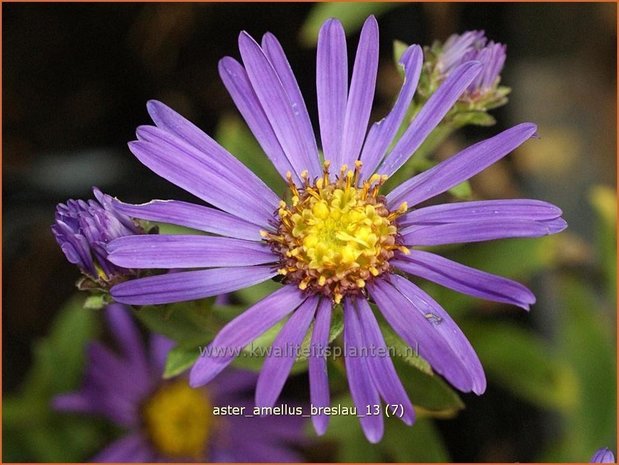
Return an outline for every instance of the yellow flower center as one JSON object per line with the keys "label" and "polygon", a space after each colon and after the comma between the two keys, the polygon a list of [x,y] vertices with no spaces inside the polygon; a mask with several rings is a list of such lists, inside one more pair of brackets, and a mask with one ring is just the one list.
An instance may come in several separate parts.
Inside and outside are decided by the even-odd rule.
{"label": "yellow flower center", "polygon": [[282,201],[278,210],[279,223],[278,230],[275,234],[262,231],[262,235],[281,257],[279,272],[287,282],[297,283],[299,288],[330,297],[337,304],[346,295],[360,293],[368,280],[380,275],[389,269],[389,261],[398,249],[408,254],[408,249],[397,244],[397,230],[395,219],[406,211],[406,203],[402,204],[396,211],[389,211],[378,190],[388,177],[375,174],[365,181],[360,182],[361,162],[357,161],[354,170],[349,170],[345,164],[334,182],[329,179],[329,162],[325,162],[323,175],[312,184],[306,172],[302,173],[303,186],[299,188],[293,183],[290,174],[288,180],[291,198],[289,203]]}
{"label": "yellow flower center", "polygon": [[207,444],[213,425],[212,406],[204,390],[192,389],[184,378],[165,384],[154,393],[144,405],[142,413],[146,428],[150,438],[157,451],[168,457],[175,458],[190,458],[198,460],[205,457]]}

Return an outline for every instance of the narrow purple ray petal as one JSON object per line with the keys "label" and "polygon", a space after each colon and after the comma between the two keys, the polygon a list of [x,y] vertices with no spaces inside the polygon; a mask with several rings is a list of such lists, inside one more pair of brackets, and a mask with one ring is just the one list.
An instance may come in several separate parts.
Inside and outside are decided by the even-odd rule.
{"label": "narrow purple ray petal", "polygon": [[414,95],[420,77],[423,61],[423,51],[418,45],[412,45],[403,54],[399,62],[404,71],[404,81],[396,101],[390,113],[383,119],[373,124],[370,129],[360,157],[363,164],[363,172],[367,178],[373,173],[383,158],[387,149],[395,136],[405,116]]}
{"label": "narrow purple ray petal", "polygon": [[295,286],[284,286],[254,305],[223,327],[204,353],[196,362],[190,371],[190,386],[199,387],[209,382],[238,356],[243,348],[298,307],[306,298],[302,292]]}
{"label": "narrow purple ray petal", "polygon": [[[369,442],[376,443],[380,441],[383,435],[384,429],[382,411],[373,416],[375,405],[381,405],[378,391],[373,382],[366,357],[362,356],[362,351],[364,346],[362,332],[355,310],[350,299],[344,299],[344,329],[345,363],[349,386],[352,398],[357,409],[357,414],[364,433]],[[368,416],[368,410],[373,414]]]}
{"label": "narrow purple ray petal", "polygon": [[307,299],[292,315],[274,340],[272,347],[273,352],[268,355],[263,365],[256,385],[255,404],[260,407],[270,407],[274,405],[278,398],[295,361],[300,347],[312,321],[319,301],[319,297],[313,296]]}
{"label": "narrow purple ray petal", "polygon": [[331,160],[334,164],[340,157],[347,98],[348,74],[347,49],[344,29],[338,20],[333,18],[326,21],[320,29],[317,47],[317,63],[316,78],[318,113],[323,152],[325,160]]}
{"label": "narrow purple ray petal", "polygon": [[115,240],[108,244],[109,260],[113,263],[126,268],[147,269],[162,269],[212,267],[227,267],[257,265],[276,262],[277,258],[266,243],[260,243],[223,237],[192,235],[136,235],[123,237]]}
{"label": "narrow purple ray petal", "polygon": [[419,147],[434,128],[438,125],[482,68],[480,62],[468,62],[459,66],[432,95],[414,119],[409,127],[384,161],[378,170],[382,174],[391,175],[401,167]]}
{"label": "narrow purple ray petal", "polygon": [[109,327],[114,338],[118,344],[136,376],[146,379],[149,375],[149,365],[142,338],[138,328],[130,314],[130,309],[123,305],[114,303],[107,306],[105,310],[105,316]]}
{"label": "narrow purple ray petal", "polygon": [[117,302],[134,305],[153,305],[194,300],[229,292],[260,283],[278,274],[271,266],[251,266],[249,267],[236,267],[178,272],[136,279],[118,284],[111,289],[111,295]]}
{"label": "narrow purple ray petal", "polygon": [[504,131],[493,137],[468,147],[452,157],[446,160],[403,183],[386,196],[390,207],[397,206],[407,201],[409,208],[437,195],[442,193],[477,174],[503,157],[518,147],[536,133],[537,127],[531,123],[523,123]]}
{"label": "narrow purple ray petal", "polygon": [[277,74],[287,96],[290,104],[297,119],[299,127],[307,146],[311,153],[318,157],[318,151],[312,125],[309,116],[306,105],[291,67],[283,49],[276,37],[272,34],[268,32],[263,36],[262,43],[262,50],[269,60],[273,68]]}
{"label": "narrow purple ray petal", "polygon": [[350,89],[347,102],[340,156],[333,159],[334,167],[337,171],[341,165],[346,164],[351,168],[358,157],[365,138],[374,97],[379,55],[378,30],[378,25],[374,16],[369,16],[365,22],[361,33],[352,74]]}
{"label": "narrow purple ray petal", "polygon": [[155,457],[155,453],[150,446],[146,438],[140,433],[132,433],[113,442],[90,460],[95,463],[117,463],[121,462],[130,463],[140,463],[153,461]]}
{"label": "narrow purple ray petal", "polygon": [[[434,308],[428,312],[421,312],[417,306],[403,295],[391,284],[384,280],[379,279],[368,285],[369,292],[387,321],[395,331],[407,344],[418,349],[420,355],[428,361],[434,370],[441,374],[458,389],[465,393],[478,388],[477,383],[473,380],[470,367],[463,361],[459,355],[453,352],[449,339],[460,332],[456,325],[444,311],[434,318]],[[449,334],[444,330],[453,331],[454,326],[456,333]]]}
{"label": "narrow purple ray petal", "polygon": [[239,37],[239,47],[245,68],[253,88],[285,153],[299,176],[303,170],[308,170],[310,177],[320,176],[321,172],[318,156],[313,135],[308,134],[303,130],[300,121],[306,117],[301,115],[302,109],[293,105],[271,63],[260,47],[247,33],[243,32]]}
{"label": "narrow purple ray petal", "polygon": [[[330,397],[326,356],[326,351],[329,341],[329,336],[332,307],[330,300],[325,298],[320,301],[317,311],[310,345],[309,368],[310,396],[311,404],[317,408],[330,406]],[[312,415],[312,421],[315,430],[318,435],[323,435],[326,431],[329,421],[329,416],[322,413],[317,415]]]}
{"label": "narrow purple ray petal", "polygon": [[488,300],[516,305],[528,311],[536,299],[532,292],[522,285],[514,281],[463,265],[426,251],[415,250],[409,255],[399,254],[391,263],[395,267],[408,273],[424,278],[461,293]]}
{"label": "narrow purple ray petal", "polygon": [[394,275],[392,281],[394,286],[409,300],[419,316],[426,320],[426,326],[431,326],[449,346],[453,353],[467,370],[472,380],[472,390],[477,394],[482,394],[486,388],[486,381],[484,371],[477,355],[467,338],[445,310],[426,293],[404,277]]}
{"label": "narrow purple ray petal", "polygon": [[267,227],[273,212],[268,206],[256,202],[240,184],[235,185],[223,179],[200,162],[181,152],[170,152],[170,148],[144,141],[129,142],[129,148],[139,160],[157,174],[190,193],[215,206],[227,212],[263,227]]}
{"label": "narrow purple ray petal", "polygon": [[433,225],[409,226],[401,231],[403,241],[405,245],[426,246],[484,241],[518,237],[538,237],[558,233],[567,227],[566,223],[561,217],[553,220],[544,221],[508,220],[500,219],[481,222],[468,222]]}
{"label": "narrow purple ray petal", "polygon": [[301,181],[290,163],[280,144],[274,131],[252,87],[246,72],[240,63],[230,57],[225,57],[219,61],[218,69],[220,77],[238,109],[262,148],[282,178],[286,180],[286,173],[291,172],[296,181]]}
{"label": "narrow purple ray petal", "polygon": [[257,241],[262,240],[259,231],[264,228],[273,231],[272,227],[263,228],[223,211],[204,206],[176,200],[154,200],[147,203],[136,205],[126,203],[115,200],[114,205],[116,209],[122,213],[131,217],[183,226],[210,233],[241,239]]}
{"label": "narrow purple ray petal", "polygon": [[493,200],[475,201],[436,205],[422,208],[411,211],[399,219],[398,223],[401,228],[406,226],[469,222],[482,221],[480,222],[499,220],[530,220],[541,221],[559,218],[562,213],[561,209],[549,203],[539,200],[517,199],[509,199],[505,200]]}
{"label": "narrow purple ray petal", "polygon": [[367,358],[368,366],[374,382],[381,396],[387,404],[394,405],[402,405],[403,409],[403,415],[400,420],[409,425],[412,425],[415,419],[415,413],[411,402],[396,372],[378,323],[366,299],[361,298],[355,300],[358,313],[358,319],[361,325],[363,339],[366,347],[373,348],[370,350],[375,350],[375,354],[371,355]]}
{"label": "narrow purple ray petal", "polygon": [[[168,131],[172,138],[166,138],[160,131],[148,130],[139,135],[146,136],[147,140],[156,142],[159,138],[173,143],[179,140],[192,146],[197,150],[202,159],[207,161],[211,166],[232,182],[242,184],[250,191],[255,193],[260,200],[274,208],[279,204],[279,197],[257,176],[241,162],[205,133],[180,115],[162,103],[151,99],[146,106],[155,124],[165,132]],[[149,137],[155,137],[152,141]]]}
{"label": "narrow purple ray petal", "polygon": [[[174,155],[180,153],[203,165],[203,169],[207,170],[219,177],[221,181],[244,193],[247,203],[253,197],[254,208],[261,209],[266,212],[272,212],[279,204],[280,199],[254,174],[220,146],[213,141],[213,146],[210,153],[197,148],[181,139],[175,135],[157,127],[151,126],[141,126],[135,131],[139,140],[162,146]],[[228,163],[228,158],[233,158],[237,164]],[[253,196],[248,194],[253,192]]]}

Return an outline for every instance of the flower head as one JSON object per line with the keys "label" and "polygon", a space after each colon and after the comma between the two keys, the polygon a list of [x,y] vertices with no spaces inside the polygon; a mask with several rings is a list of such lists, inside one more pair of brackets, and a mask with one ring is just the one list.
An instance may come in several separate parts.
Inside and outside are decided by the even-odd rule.
{"label": "flower head", "polygon": [[[129,216],[193,227],[211,235],[130,236],[117,239],[108,246],[110,261],[119,266],[134,268],[185,269],[174,273],[131,280],[117,285],[110,291],[117,301],[137,305],[186,301],[229,292],[277,277],[284,285],[227,324],[212,341],[210,355],[199,359],[189,373],[192,386],[204,386],[234,360],[234,354],[277,323],[288,318],[272,346],[286,355],[267,357],[257,382],[256,403],[260,406],[274,405],[296,358],[296,352],[283,348],[300,347],[313,322],[310,347],[326,347],[333,311],[344,313],[344,344],[350,348],[386,348],[375,314],[378,310],[395,331],[453,385],[464,392],[484,393],[486,382],[481,363],[465,336],[441,306],[408,279],[408,275],[424,278],[463,293],[528,309],[536,298],[521,284],[462,265],[417,247],[517,237],[536,237],[558,232],[566,227],[559,208],[538,200],[477,201],[421,207],[417,206],[466,180],[513,151],[537,132],[535,124],[523,123],[468,148],[386,193],[381,191],[382,183],[405,163],[481,73],[484,66],[475,60],[456,65],[397,141],[393,142],[410,106],[422,70],[422,48],[413,44],[399,59],[406,77],[391,112],[367,131],[378,65],[378,25],[372,16],[363,26],[349,85],[346,43],[342,25],[332,18],[322,26],[318,40],[316,81],[323,162],[319,154],[313,130],[299,87],[279,42],[268,32],[259,44],[244,31],[238,39],[243,64],[228,56],[220,60],[219,71],[226,88],[273,165],[288,183],[288,193],[281,199],[254,174],[197,127],[161,103],[148,102],[148,110],[156,125],[137,128],[138,140],[130,143],[130,150],[151,170],[213,206],[157,200],[142,205],[114,204]],[[403,406],[402,421],[413,424],[414,409],[388,356],[346,356],[345,361],[352,398],[361,412],[383,401]],[[325,356],[311,349],[309,359],[310,393],[313,406],[326,408],[330,403]],[[378,442],[383,435],[383,417],[378,415],[359,418],[367,439]],[[312,417],[316,430],[322,434],[327,429],[327,415]]]}
{"label": "flower head", "polygon": [[151,336],[150,345],[145,347],[127,309],[117,303],[106,308],[107,321],[118,345],[118,353],[99,343],[91,343],[88,349],[87,367],[83,385],[79,391],[58,396],[53,400],[56,410],[99,415],[103,416],[127,431],[126,435],[111,444],[92,459],[96,462],[119,462],[198,461],[222,462],[299,461],[301,457],[290,448],[293,442],[302,440],[302,417],[273,417],[215,416],[212,408],[216,406],[233,406],[251,413],[253,405],[250,397],[256,376],[248,372],[228,370],[207,388],[192,389],[184,376],[163,381],[162,375],[166,357],[172,346],[172,341],[158,335]]}
{"label": "flower head", "polygon": [[131,270],[115,265],[108,260],[107,244],[114,239],[125,236],[143,233],[142,229],[138,226],[128,217],[114,208],[111,197],[94,188],[95,199],[87,200],[68,200],[65,204],[61,203],[56,207],[55,223],[51,229],[64,254],[69,262],[78,266],[84,275],[101,288],[106,288],[132,273]]}
{"label": "flower head", "polygon": [[612,451],[608,448],[602,448],[597,450],[589,462],[593,463],[615,463],[615,457]]}
{"label": "flower head", "polygon": [[462,64],[471,61],[477,61],[482,64],[482,69],[472,81],[460,97],[460,101],[482,109],[490,109],[505,103],[509,89],[505,87],[500,87],[500,77],[506,58],[506,45],[489,41],[486,37],[484,31],[468,31],[462,34],[453,34],[442,44],[436,43],[427,51],[430,58],[426,63],[429,75],[430,91],[434,89]]}

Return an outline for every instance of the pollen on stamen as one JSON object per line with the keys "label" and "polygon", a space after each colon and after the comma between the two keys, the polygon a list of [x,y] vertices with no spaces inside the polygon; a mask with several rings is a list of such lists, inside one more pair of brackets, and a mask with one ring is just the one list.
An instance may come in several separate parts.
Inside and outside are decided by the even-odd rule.
{"label": "pollen on stamen", "polygon": [[389,210],[384,197],[378,193],[388,176],[375,174],[363,182],[361,178],[362,162],[356,161],[353,170],[349,170],[347,165],[343,165],[334,180],[330,178],[330,163],[327,159],[323,164],[323,175],[311,181],[306,170],[301,173],[302,186],[294,184],[291,173],[287,177],[290,194],[290,202],[281,202],[277,211],[277,233],[260,232],[262,236],[280,257],[279,274],[283,276],[283,282],[296,284],[301,290],[330,297],[333,302],[338,303],[347,295],[363,293],[367,282],[390,270],[389,261],[398,250],[408,254],[408,249],[399,243],[396,220],[408,208],[404,202],[395,210]]}

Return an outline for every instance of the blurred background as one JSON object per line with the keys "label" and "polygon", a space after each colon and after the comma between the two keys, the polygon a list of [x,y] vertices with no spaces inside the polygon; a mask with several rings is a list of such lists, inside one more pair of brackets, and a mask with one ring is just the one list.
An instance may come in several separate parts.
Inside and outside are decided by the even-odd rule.
{"label": "blurred background", "polygon": [[451,258],[526,282],[539,298],[529,315],[505,306],[482,302],[429,286],[428,290],[457,318],[484,363],[491,384],[484,396],[460,395],[466,408],[430,420],[432,448],[407,437],[385,441],[360,457],[352,452],[363,439],[331,432],[324,441],[331,446],[305,450],[307,460],[456,461],[587,461],[597,447],[616,446],[616,5],[608,3],[540,4],[534,3],[322,4],[50,4],[4,3],[3,10],[3,342],[4,461],[86,460],[112,432],[102,425],[80,438],[46,404],[52,394],[78,385],[79,373],[67,374],[59,385],[63,367],[43,355],[61,346],[56,316],[74,294],[78,271],[66,261],[50,232],[55,205],[70,198],[91,198],[91,185],[127,201],[142,202],[155,198],[191,199],[189,195],[154,175],[133,157],[126,147],[138,125],[149,123],[144,103],[149,99],[162,100],[219,140],[234,153],[247,158],[257,151],[217,74],[217,61],[227,54],[238,58],[237,35],[242,29],[257,37],[270,30],[283,43],[317,129],[315,94],[315,36],[324,18],[337,15],[346,25],[352,59],[361,23],[370,12],[379,18],[382,60],[372,121],[386,114],[401,82],[393,61],[393,40],[429,45],[454,33],[483,28],[489,39],[507,44],[507,60],[501,83],[512,88],[509,104],[492,112],[498,123],[490,128],[472,127],[454,134],[437,151],[436,158],[449,156],[462,147],[522,121],[538,123],[540,139],[530,141],[511,156],[472,179],[475,199],[527,197],[544,199],[561,207],[570,229],[555,238],[472,245],[452,251]]}

